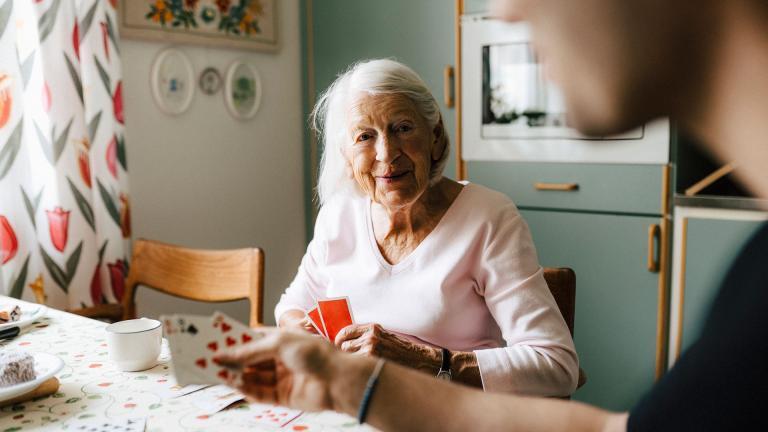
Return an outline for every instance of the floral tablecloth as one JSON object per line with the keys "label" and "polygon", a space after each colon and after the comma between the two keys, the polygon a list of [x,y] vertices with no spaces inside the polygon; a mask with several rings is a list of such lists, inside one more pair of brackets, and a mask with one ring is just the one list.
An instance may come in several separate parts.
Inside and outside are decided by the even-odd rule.
{"label": "floral tablecloth", "polygon": [[[111,419],[132,418],[146,418],[146,432],[173,431],[205,431],[224,430],[228,432],[243,431],[340,431],[373,430],[367,427],[358,425],[354,418],[330,412],[306,413],[281,429],[254,423],[255,412],[252,405],[242,402],[213,415],[200,415],[200,410],[191,401],[194,394],[172,398],[167,397],[175,384],[167,351],[163,349],[158,366],[143,372],[119,372],[108,360],[104,323],[48,308],[48,315],[22,330],[21,334],[12,340],[0,341],[0,350],[23,349],[32,352],[40,351],[57,355],[65,362],[65,367],[57,376],[61,383],[59,391],[51,396],[11,406],[0,408],[0,432],[40,430],[63,430],[69,423],[92,417],[106,417]],[[0,295],[0,304],[15,301]]]}

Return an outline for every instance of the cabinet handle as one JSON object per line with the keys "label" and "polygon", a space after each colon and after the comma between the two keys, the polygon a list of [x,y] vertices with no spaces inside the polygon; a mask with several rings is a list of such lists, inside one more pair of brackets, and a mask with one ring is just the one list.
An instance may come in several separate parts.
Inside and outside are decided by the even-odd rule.
{"label": "cabinet handle", "polygon": [[542,191],[578,191],[579,187],[578,183],[555,183],[535,182],[534,185],[534,189]]}
{"label": "cabinet handle", "polygon": [[453,66],[446,65],[443,72],[444,78],[444,101],[447,108],[453,108],[455,103],[454,98],[454,70]]}
{"label": "cabinet handle", "polygon": [[656,254],[657,246],[660,247],[660,235],[661,229],[659,224],[651,224],[648,229],[648,248],[647,267],[648,271],[654,273],[658,273],[660,268],[659,260],[657,259]]}

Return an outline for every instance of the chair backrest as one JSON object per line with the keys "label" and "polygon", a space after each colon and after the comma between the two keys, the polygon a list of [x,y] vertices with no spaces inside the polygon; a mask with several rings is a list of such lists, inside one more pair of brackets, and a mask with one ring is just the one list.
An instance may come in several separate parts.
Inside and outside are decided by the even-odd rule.
{"label": "chair backrest", "polygon": [[[575,272],[569,268],[544,268],[544,277],[549,288],[568,327],[573,338],[574,332],[575,306],[576,282]],[[577,387],[580,388],[587,382],[587,377],[585,372],[580,366]],[[571,399],[569,397],[564,399]]]}
{"label": "chair backrest", "polygon": [[544,277],[549,288],[567,325],[572,337],[574,332],[575,305],[576,283],[575,272],[569,268],[544,268]]}
{"label": "chair backrest", "polygon": [[220,302],[245,299],[250,300],[250,326],[255,326],[263,323],[264,252],[257,248],[250,248],[227,250],[205,250],[191,249],[139,238],[134,244],[132,258],[123,300],[123,319],[130,319],[136,316],[135,294],[138,285],[143,285],[164,293],[187,299],[208,302]]}

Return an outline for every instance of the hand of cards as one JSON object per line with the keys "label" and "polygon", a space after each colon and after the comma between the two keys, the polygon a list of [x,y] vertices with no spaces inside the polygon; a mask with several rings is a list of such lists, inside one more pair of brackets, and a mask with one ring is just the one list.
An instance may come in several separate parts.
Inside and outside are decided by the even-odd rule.
{"label": "hand of cards", "polygon": [[316,306],[312,309],[306,312],[317,332],[333,343],[338,332],[345,327],[354,323],[352,316],[348,298],[327,299],[318,301]]}
{"label": "hand of cards", "polygon": [[178,314],[160,317],[171,349],[171,359],[176,379],[179,385],[183,386],[191,384],[227,384],[230,380],[237,384],[241,377],[241,371],[225,367],[213,361],[213,357],[222,350],[236,347],[257,339],[263,336],[258,332],[220,312],[216,312],[211,317],[198,315]]}

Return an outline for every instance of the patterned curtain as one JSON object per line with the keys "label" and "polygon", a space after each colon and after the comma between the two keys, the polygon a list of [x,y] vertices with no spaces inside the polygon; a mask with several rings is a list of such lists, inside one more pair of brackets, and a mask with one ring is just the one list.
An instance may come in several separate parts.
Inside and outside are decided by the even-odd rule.
{"label": "patterned curtain", "polygon": [[116,0],[0,0],[0,294],[40,301],[59,308],[76,308],[121,300],[130,247],[130,218],[124,132],[121,71],[116,24]]}

